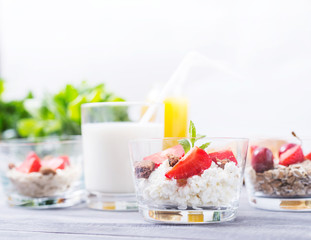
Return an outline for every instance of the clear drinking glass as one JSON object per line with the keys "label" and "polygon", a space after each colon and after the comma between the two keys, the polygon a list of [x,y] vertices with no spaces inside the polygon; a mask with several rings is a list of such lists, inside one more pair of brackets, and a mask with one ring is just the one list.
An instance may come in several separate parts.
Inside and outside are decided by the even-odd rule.
{"label": "clear drinking glass", "polygon": [[[295,138],[289,139],[261,138],[261,139],[251,139],[245,174],[245,181],[248,192],[249,200],[250,204],[254,207],[268,210],[285,211],[311,211],[311,139],[302,139],[301,141]],[[279,151],[286,150],[283,157],[279,155]],[[288,145],[289,143],[296,145]]]}
{"label": "clear drinking glass", "polygon": [[190,224],[196,224],[229,221],[235,218],[239,204],[239,197],[242,184],[248,144],[248,139],[222,138],[202,138],[196,141],[195,145],[200,146],[205,143],[211,143],[204,151],[194,147],[184,156],[183,147],[177,143],[182,138],[161,138],[159,139],[145,139],[133,140],[129,143],[137,197],[140,211],[144,218],[149,221],[156,222]]}
{"label": "clear drinking glass", "polygon": [[80,135],[70,137],[53,137],[39,138],[32,140],[19,139],[0,142],[0,164],[1,178],[5,194],[6,194],[8,203],[13,206],[19,206],[33,208],[58,208],[71,206],[81,202],[84,196],[84,192],[83,188],[81,139]]}
{"label": "clear drinking glass", "polygon": [[151,104],[142,102],[107,102],[103,103],[91,103],[82,105],[82,128],[84,159],[85,184],[88,195],[87,203],[90,208],[105,210],[117,210],[122,211],[133,210],[137,210],[137,204],[135,196],[134,185],[131,173],[131,167],[128,150],[128,141],[133,138],[156,137],[163,137],[163,121],[164,109],[162,104],[156,105],[155,112],[149,122],[141,122],[142,116]]}

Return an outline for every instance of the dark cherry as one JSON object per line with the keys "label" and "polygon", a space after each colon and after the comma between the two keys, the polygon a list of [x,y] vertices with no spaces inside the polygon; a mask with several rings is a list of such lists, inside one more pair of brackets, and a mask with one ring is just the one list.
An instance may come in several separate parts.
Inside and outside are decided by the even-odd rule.
{"label": "dark cherry", "polygon": [[272,151],[270,149],[262,147],[257,147],[253,152],[251,160],[251,164],[255,171],[261,173],[259,172],[263,172],[273,168],[274,163],[273,160],[274,159]]}

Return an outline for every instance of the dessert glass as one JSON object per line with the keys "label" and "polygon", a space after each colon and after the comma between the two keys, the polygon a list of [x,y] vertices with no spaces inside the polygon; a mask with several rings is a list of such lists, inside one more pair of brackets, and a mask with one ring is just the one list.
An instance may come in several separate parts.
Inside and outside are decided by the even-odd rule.
{"label": "dessert glass", "polygon": [[[251,139],[245,173],[245,180],[250,204],[254,207],[267,210],[284,211],[311,211],[311,160],[306,159],[301,162],[292,164],[285,166],[279,164],[279,150],[281,146],[287,143],[292,143],[300,145],[300,141],[294,138],[290,139],[271,139]],[[252,164],[252,153],[256,147],[262,147],[270,149],[273,155],[273,163],[269,169],[256,172]],[[305,156],[306,155],[311,152],[311,139],[302,139],[302,143],[301,147]]]}
{"label": "dessert glass", "polygon": [[[231,161],[226,159],[222,162],[217,160],[217,164],[212,161],[210,167],[199,174],[185,179],[169,179],[165,175],[172,167],[171,159],[167,160],[170,155],[163,152],[160,155],[166,159],[160,164],[155,164],[153,169],[146,171],[145,163],[155,156],[159,156],[159,152],[163,151],[168,146],[178,146],[178,141],[183,138],[163,138],[161,139],[138,139],[130,141],[130,149],[134,178],[139,209],[145,220],[153,222],[171,223],[178,224],[197,224],[229,221],[235,219],[239,203],[240,191],[242,186],[243,176],[246,158],[248,143],[248,139],[226,138],[202,138],[198,140],[195,145],[200,146],[204,143],[210,142],[210,144],[205,150],[207,154],[224,151],[229,149],[234,155],[237,163]],[[193,169],[186,169],[190,171]]]}
{"label": "dessert glass", "polygon": [[88,196],[87,199],[87,204],[89,208],[104,210],[130,211],[137,210],[137,204],[133,180],[131,174],[131,166],[128,148],[128,141],[133,138],[154,137],[163,137],[163,120],[164,110],[162,104],[155,104],[155,112],[150,121],[142,123],[140,119],[151,104],[142,102],[106,102],[102,103],[90,103],[82,105],[82,130],[84,161],[85,183]]}
{"label": "dessert glass", "polygon": [[[3,141],[0,144],[0,167],[3,189],[6,195],[8,204],[12,206],[18,206],[32,208],[59,208],[72,206],[79,203],[83,200],[84,192],[83,188],[81,138],[80,136],[73,136],[69,137],[54,137],[38,138],[31,140],[20,139]],[[42,165],[33,165],[37,168],[31,172],[22,172],[19,168],[22,164],[32,153],[38,156]],[[44,163],[53,163],[54,159],[60,157],[65,157],[69,164],[63,165],[58,169],[54,170],[48,167],[44,167]],[[59,159],[55,161],[59,162]]]}

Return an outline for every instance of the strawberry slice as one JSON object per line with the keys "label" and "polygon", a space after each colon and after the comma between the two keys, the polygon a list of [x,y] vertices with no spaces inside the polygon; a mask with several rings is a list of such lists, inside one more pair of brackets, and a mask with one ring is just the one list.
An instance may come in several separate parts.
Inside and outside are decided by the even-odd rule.
{"label": "strawberry slice", "polygon": [[70,161],[68,156],[64,155],[65,156],[59,156],[59,158],[63,159],[63,160],[65,164],[65,166],[70,166]]}
{"label": "strawberry slice", "polygon": [[65,159],[61,157],[56,157],[58,158],[53,158],[42,161],[42,167],[49,168],[55,170],[60,169],[64,170],[67,165],[67,160],[69,160],[65,158]]}
{"label": "strawberry slice", "polygon": [[178,157],[179,158],[183,157],[185,153],[183,147],[180,145],[176,145],[176,146],[169,148],[165,150],[151,155],[143,158],[143,160],[149,160],[155,163],[155,167],[158,167],[161,163],[162,165],[163,161],[167,160],[167,155],[169,154],[173,154],[173,155]]}
{"label": "strawberry slice", "polygon": [[36,154],[35,152],[30,152],[27,156],[25,161],[18,167],[16,169],[17,171],[25,173],[38,172],[40,170],[41,166],[40,159]]}
{"label": "strawberry slice", "polygon": [[212,160],[213,161],[217,164],[218,161],[221,160],[226,160],[226,159],[231,161],[235,163],[236,166],[238,163],[232,151],[230,150],[224,150],[222,151],[217,152],[209,153],[209,155]]}
{"label": "strawberry slice", "polygon": [[204,150],[197,147],[194,147],[169,171],[165,174],[166,177],[170,179],[186,179],[195,175],[199,175],[201,174],[207,169],[211,166],[212,160],[210,157]]}
{"label": "strawberry slice", "polygon": [[305,159],[311,160],[311,152],[305,156]]}
{"label": "strawberry slice", "polygon": [[299,163],[304,161],[305,160],[304,155],[302,149],[300,145],[297,145],[289,149],[285,152],[281,154],[279,161],[279,163],[280,165],[289,166],[289,165]]}

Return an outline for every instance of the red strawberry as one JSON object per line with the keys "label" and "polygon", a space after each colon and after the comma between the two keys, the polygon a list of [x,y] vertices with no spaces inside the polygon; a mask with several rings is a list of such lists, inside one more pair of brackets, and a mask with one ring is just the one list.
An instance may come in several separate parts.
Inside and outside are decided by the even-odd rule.
{"label": "red strawberry", "polygon": [[63,156],[59,156],[59,158],[63,159],[64,162],[66,166],[70,166],[70,164],[69,157],[65,155]]}
{"label": "red strawberry", "polygon": [[311,160],[311,152],[305,156],[305,159]]}
{"label": "red strawberry", "polygon": [[41,166],[40,159],[36,154],[35,152],[30,152],[27,157],[25,161],[18,167],[17,166],[16,170],[24,173],[38,172],[40,170]]}
{"label": "red strawberry", "polygon": [[297,144],[291,143],[288,143],[284,144],[280,147],[279,152],[279,158],[281,155],[282,154],[291,148],[297,146]]}
{"label": "red strawberry", "polygon": [[143,160],[150,160],[155,163],[156,168],[157,167],[161,164],[163,163],[163,161],[167,160],[167,155],[170,154],[171,154],[178,157],[179,158],[183,157],[185,153],[183,147],[180,145],[176,145],[176,146],[169,148],[165,150],[151,155],[143,158]]}
{"label": "red strawberry", "polygon": [[219,160],[223,160],[227,159],[233,162],[237,165],[237,161],[232,151],[230,150],[225,150],[217,152],[209,153],[209,155],[213,162],[214,161],[217,165],[217,163]]}
{"label": "red strawberry", "polygon": [[42,161],[42,166],[48,168],[50,168],[54,170],[60,169],[64,170],[67,165],[67,160],[69,159],[65,159],[63,158],[59,157],[57,158],[53,158]]}
{"label": "red strawberry", "polygon": [[285,152],[281,154],[279,161],[279,163],[280,165],[289,166],[289,165],[299,163],[304,161],[305,160],[302,149],[300,145],[297,145],[289,149]]}
{"label": "red strawberry", "polygon": [[204,150],[197,147],[194,147],[169,171],[165,174],[166,177],[170,179],[186,179],[195,175],[199,175],[203,173],[203,171],[207,169],[211,166],[212,160],[210,157]]}

